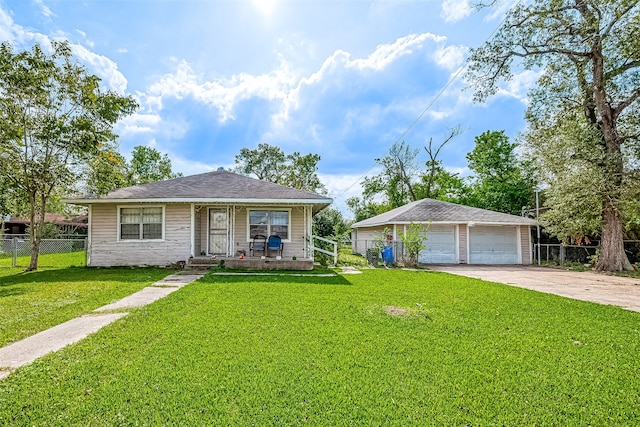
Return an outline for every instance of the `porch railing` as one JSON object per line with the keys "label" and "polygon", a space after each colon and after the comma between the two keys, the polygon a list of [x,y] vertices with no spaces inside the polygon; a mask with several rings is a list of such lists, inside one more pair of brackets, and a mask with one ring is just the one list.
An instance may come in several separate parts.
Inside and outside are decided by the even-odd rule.
{"label": "porch railing", "polygon": [[[338,243],[334,241],[321,237],[313,235],[310,244],[310,249],[312,253],[317,252],[333,256],[334,261],[333,265],[337,265],[338,253]],[[327,250],[321,247],[316,246],[315,240],[319,240],[321,242],[332,245],[333,249],[332,251]]]}

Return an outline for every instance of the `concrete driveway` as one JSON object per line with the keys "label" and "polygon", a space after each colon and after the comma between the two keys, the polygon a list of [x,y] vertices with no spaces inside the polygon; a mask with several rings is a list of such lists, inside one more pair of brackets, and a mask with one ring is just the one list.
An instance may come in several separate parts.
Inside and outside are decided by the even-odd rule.
{"label": "concrete driveway", "polygon": [[430,269],[519,287],[586,301],[618,306],[628,310],[640,312],[640,280],[587,272],[579,272],[532,266],[434,265],[429,265]]}

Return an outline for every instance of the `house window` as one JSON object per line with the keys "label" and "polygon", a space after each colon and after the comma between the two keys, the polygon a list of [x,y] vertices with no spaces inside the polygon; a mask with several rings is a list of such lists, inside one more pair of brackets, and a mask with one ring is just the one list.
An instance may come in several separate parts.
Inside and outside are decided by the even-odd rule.
{"label": "house window", "polygon": [[276,235],[280,237],[284,240],[289,240],[289,229],[290,225],[289,221],[290,215],[290,211],[262,210],[251,210],[249,213],[249,238],[252,239],[256,235],[263,235],[265,236]]}
{"label": "house window", "polygon": [[120,240],[159,240],[163,238],[163,207],[124,207],[119,209],[120,220],[119,223],[119,236]]}

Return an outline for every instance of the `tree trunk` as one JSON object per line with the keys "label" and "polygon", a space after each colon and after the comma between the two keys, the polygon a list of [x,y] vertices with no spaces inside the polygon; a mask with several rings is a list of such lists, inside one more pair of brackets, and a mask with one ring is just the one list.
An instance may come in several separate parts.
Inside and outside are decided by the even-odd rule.
{"label": "tree trunk", "polygon": [[593,100],[599,114],[597,122],[602,135],[602,141],[606,151],[605,166],[605,178],[609,180],[610,185],[607,193],[603,196],[601,217],[603,222],[600,253],[596,266],[596,271],[608,271],[613,272],[633,269],[624,250],[623,239],[623,220],[619,207],[623,183],[624,165],[622,157],[621,142],[617,129],[617,118],[615,110],[608,101],[606,91],[604,57],[602,53],[602,45],[600,37],[596,37],[592,46],[593,80]]}
{"label": "tree trunk", "polygon": [[42,195],[39,207],[37,204],[37,195],[32,193],[31,198],[30,223],[30,232],[31,254],[30,264],[25,271],[35,271],[38,267],[39,253],[43,227],[45,218],[46,198]]}
{"label": "tree trunk", "polygon": [[602,212],[603,225],[601,245],[599,257],[595,267],[597,271],[613,271],[634,270],[624,250],[622,224],[623,222],[619,211],[612,205],[610,201],[603,202],[603,214]]}

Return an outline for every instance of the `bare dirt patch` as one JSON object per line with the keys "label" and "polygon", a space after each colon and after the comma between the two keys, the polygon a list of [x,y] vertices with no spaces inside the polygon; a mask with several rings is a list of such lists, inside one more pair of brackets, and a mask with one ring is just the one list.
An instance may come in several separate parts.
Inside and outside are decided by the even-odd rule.
{"label": "bare dirt patch", "polygon": [[411,312],[408,309],[399,307],[389,306],[388,306],[383,307],[383,308],[387,314],[395,316],[407,315]]}

